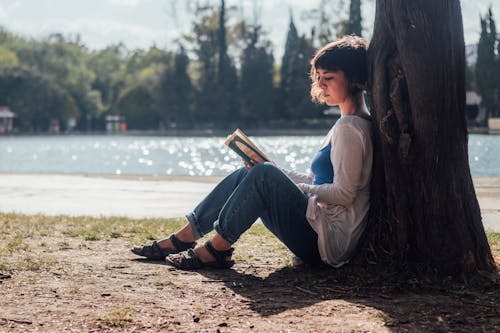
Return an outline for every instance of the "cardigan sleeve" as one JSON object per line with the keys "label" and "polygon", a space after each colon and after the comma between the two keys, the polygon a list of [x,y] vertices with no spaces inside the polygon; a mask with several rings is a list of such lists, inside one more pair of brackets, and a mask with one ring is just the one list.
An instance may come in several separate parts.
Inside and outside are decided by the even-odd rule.
{"label": "cardigan sleeve", "polygon": [[364,142],[362,133],[358,130],[349,124],[339,124],[332,135],[331,142],[332,146],[331,153],[331,159],[334,172],[334,179],[332,184],[323,184],[319,185],[301,184],[298,185],[305,193],[317,196],[317,200],[326,204],[341,205],[348,208],[353,202],[361,182],[364,150]]}
{"label": "cardigan sleeve", "polygon": [[295,184],[304,183],[308,184],[312,184],[314,176],[312,174],[308,174],[302,173],[296,171],[285,169],[287,168],[278,167],[281,171],[287,175]]}

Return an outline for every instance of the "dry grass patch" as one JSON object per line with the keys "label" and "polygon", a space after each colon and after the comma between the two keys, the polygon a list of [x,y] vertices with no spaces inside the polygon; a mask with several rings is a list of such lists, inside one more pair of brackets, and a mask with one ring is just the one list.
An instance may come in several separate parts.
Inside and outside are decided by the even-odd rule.
{"label": "dry grass patch", "polygon": [[500,233],[490,231],[486,232],[486,233],[491,249],[493,252],[497,252],[500,251]]}
{"label": "dry grass patch", "polygon": [[[33,215],[7,213],[0,215],[0,271],[11,273],[15,271],[36,271],[45,270],[55,266],[58,262],[54,256],[39,250],[40,248],[47,249],[54,245],[58,248],[55,251],[72,249],[70,239],[77,239],[85,242],[108,241],[112,239],[123,238],[128,240],[132,244],[139,244],[151,239],[168,235],[180,227],[185,222],[181,219],[132,219],[121,217],[108,217],[104,218],[92,217],[80,217]],[[87,248],[83,242],[79,247]],[[53,239],[58,239],[55,244]]]}
{"label": "dry grass patch", "polygon": [[124,327],[133,322],[133,317],[135,312],[134,308],[126,307],[124,308],[118,308],[110,309],[100,320],[101,322],[110,327]]}

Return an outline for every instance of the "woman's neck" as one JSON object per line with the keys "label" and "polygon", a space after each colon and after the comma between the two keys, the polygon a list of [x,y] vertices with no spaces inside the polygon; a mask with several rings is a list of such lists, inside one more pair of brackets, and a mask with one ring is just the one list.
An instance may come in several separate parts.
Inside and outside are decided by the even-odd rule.
{"label": "woman's neck", "polygon": [[355,97],[347,98],[343,103],[339,104],[340,111],[342,116],[352,115],[365,116],[369,115],[368,109],[367,109],[364,98],[363,94],[359,94],[361,95]]}

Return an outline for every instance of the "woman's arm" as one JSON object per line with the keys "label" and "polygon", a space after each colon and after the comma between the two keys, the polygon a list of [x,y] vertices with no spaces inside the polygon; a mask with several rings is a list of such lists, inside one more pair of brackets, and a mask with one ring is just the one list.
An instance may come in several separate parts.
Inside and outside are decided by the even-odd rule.
{"label": "woman's arm", "polygon": [[365,150],[363,136],[361,132],[348,124],[341,124],[335,131],[331,141],[332,145],[331,154],[331,159],[334,170],[334,180],[333,184],[312,185],[308,184],[299,184],[299,187],[306,193],[317,195],[318,202],[323,202],[329,204],[341,205],[347,207],[351,205],[355,198],[361,182],[364,151]]}
{"label": "woman's arm", "polygon": [[294,183],[299,184],[299,183],[312,184],[314,176],[312,174],[308,174],[302,173],[295,171],[286,169],[278,166],[279,169],[291,178]]}

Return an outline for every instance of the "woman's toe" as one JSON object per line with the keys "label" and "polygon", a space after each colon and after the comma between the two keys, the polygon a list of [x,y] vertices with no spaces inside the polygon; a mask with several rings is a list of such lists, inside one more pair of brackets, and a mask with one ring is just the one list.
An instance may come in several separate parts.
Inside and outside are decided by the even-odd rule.
{"label": "woman's toe", "polygon": [[181,259],[181,255],[179,254],[171,254],[167,256],[168,260],[177,264],[180,263]]}

